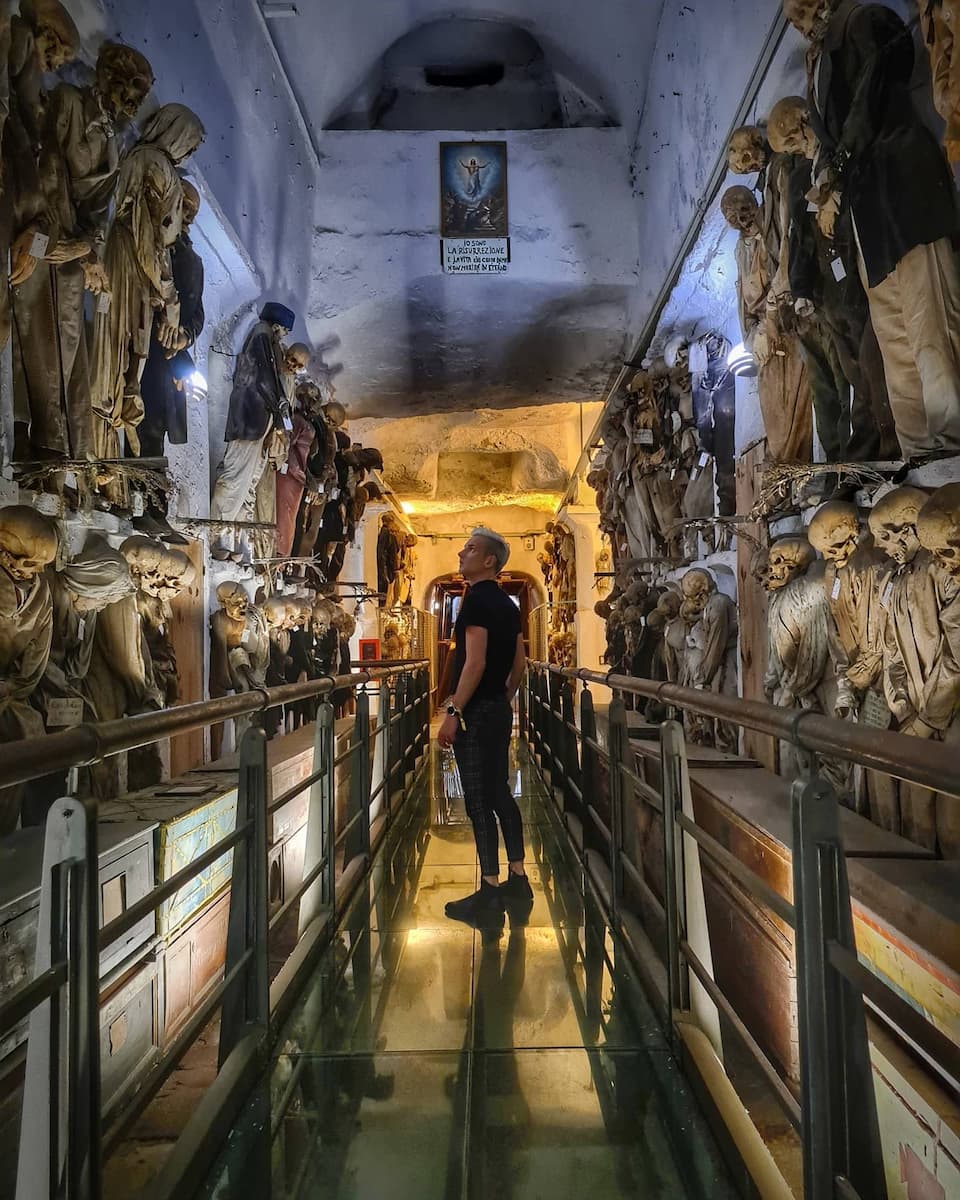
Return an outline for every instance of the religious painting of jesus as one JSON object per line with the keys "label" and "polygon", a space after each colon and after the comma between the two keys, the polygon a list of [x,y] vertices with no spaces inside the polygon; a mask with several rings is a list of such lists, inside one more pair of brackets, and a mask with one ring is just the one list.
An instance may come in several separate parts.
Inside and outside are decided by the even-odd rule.
{"label": "religious painting of jesus", "polygon": [[507,142],[441,142],[440,148],[441,212],[441,237],[445,239],[468,238],[504,238],[508,236],[507,183]]}

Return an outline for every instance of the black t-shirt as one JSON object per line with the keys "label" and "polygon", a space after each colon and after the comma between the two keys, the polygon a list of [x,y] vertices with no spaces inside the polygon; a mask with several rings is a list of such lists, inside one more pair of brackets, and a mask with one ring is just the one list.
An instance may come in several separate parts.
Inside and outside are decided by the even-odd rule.
{"label": "black t-shirt", "polygon": [[464,598],[455,627],[455,651],[452,693],[456,691],[466,660],[466,629],[471,626],[483,627],[488,633],[485,671],[473,697],[477,699],[488,699],[503,696],[516,653],[518,637],[521,633],[520,611],[495,580],[484,580],[472,586]]}

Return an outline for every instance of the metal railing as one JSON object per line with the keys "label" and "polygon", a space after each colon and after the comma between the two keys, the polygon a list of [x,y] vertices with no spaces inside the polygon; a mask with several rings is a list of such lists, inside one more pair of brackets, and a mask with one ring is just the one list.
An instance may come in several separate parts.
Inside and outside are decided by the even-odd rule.
{"label": "metal railing", "polygon": [[[960,1078],[960,1048],[857,958],[837,795],[831,785],[817,774],[818,755],[826,756],[960,797],[960,772],[954,751],[941,744],[671,684],[532,663],[522,695],[521,730],[531,748],[596,899],[654,995],[666,992],[661,1018],[676,1050],[689,1027],[713,1019],[719,1040],[720,1017],[761,1072],[801,1140],[805,1195],[809,1200],[880,1200],[887,1197],[864,1005],[908,1039],[954,1085]],[[629,756],[630,739],[624,695],[645,698],[673,710],[719,720],[776,737],[799,750],[800,776],[789,790],[792,825],[792,903],[695,820],[683,726],[672,718],[659,725],[659,786],[640,778]],[[800,1087],[786,1080],[714,977],[708,935],[695,936],[695,915],[688,912],[691,869],[702,862],[728,875],[795,935]],[[625,819],[633,815],[632,806],[646,806],[662,822],[661,881],[651,880],[624,840]],[[613,690],[604,745],[599,741],[591,685]],[[659,952],[644,928],[642,910],[654,913],[663,935]],[[760,1160],[758,1171],[774,1164],[754,1130]],[[583,683],[578,722],[574,718],[574,683]],[[784,1186],[760,1194],[789,1194],[775,1167],[767,1173]]]}
{"label": "metal railing", "polygon": [[[273,1033],[289,1014],[337,920],[356,888],[429,748],[430,694],[429,663],[419,662],[264,690],[72,730],[3,748],[0,758],[0,787],[20,783],[237,717],[253,716],[280,705],[318,698],[311,775],[282,795],[272,798],[265,732],[249,728],[240,745],[236,828],[100,929],[99,909],[97,801],[67,797],[54,803],[45,830],[35,975],[0,1004],[0,1038],[29,1019],[17,1172],[16,1200],[100,1200],[104,1164],[220,1009],[219,1072],[146,1194],[156,1198],[190,1195],[203,1180],[270,1051]],[[221,977],[192,1012],[183,1028],[109,1113],[103,1112],[100,1061],[101,951],[128,933],[209,866],[233,851],[225,966]],[[303,879],[268,919],[268,818],[305,792],[309,792]],[[299,908],[294,946],[274,979],[270,978],[271,936]],[[333,698],[356,692],[356,712],[347,750],[337,755]],[[349,764],[349,792],[343,829],[336,829],[336,769]],[[377,693],[376,725],[371,730],[370,689]]]}

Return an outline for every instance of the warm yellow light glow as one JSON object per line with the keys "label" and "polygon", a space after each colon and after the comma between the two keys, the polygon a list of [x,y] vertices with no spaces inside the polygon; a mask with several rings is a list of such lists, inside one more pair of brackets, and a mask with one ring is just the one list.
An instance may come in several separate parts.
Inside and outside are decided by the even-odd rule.
{"label": "warm yellow light glow", "polygon": [[411,502],[407,501],[401,501],[401,507],[404,514],[408,515],[412,514],[415,510],[414,506]]}

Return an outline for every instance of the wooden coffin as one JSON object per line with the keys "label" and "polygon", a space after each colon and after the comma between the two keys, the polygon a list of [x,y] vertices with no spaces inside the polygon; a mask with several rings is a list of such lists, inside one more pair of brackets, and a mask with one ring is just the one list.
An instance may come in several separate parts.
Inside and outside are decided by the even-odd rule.
{"label": "wooden coffin", "polygon": [[[756,1040],[790,1082],[799,1082],[794,938],[792,930],[729,875],[701,853],[704,893],[716,980]],[[715,839],[785,898],[792,901],[792,829],[788,781],[759,768],[708,769],[690,771],[691,790],[696,821]],[[930,852],[878,827],[848,809],[839,808],[846,858],[930,859]]]}
{"label": "wooden coffin", "polygon": [[[43,852],[44,828],[38,827],[18,831],[0,842],[0,999],[5,998],[34,975],[37,943]],[[108,923],[149,892],[153,886],[154,868],[153,823],[129,821],[99,826],[99,860],[100,926]],[[156,927],[154,917],[149,915],[100,954],[100,978],[104,978],[154,938]],[[26,1038],[27,1021],[0,1039],[0,1059],[6,1056]]]}
{"label": "wooden coffin", "polygon": [[[132,817],[151,821],[156,827],[156,883],[165,882],[234,830],[236,822],[237,794],[236,782],[223,775],[209,778],[190,775],[101,805],[101,821],[128,820]],[[221,856],[160,906],[157,918],[157,933],[165,938],[179,928],[225,887],[231,878],[233,850]]]}
{"label": "wooden coffin", "polygon": [[[162,979],[154,942],[103,984],[100,1007],[100,1052],[103,1114],[107,1124],[125,1100],[132,1096],[159,1055],[159,1015],[162,1003]],[[0,1064],[0,1196],[13,1196],[15,1189],[27,1044]]]}
{"label": "wooden coffin", "polygon": [[101,995],[100,1036],[100,1052],[103,1111],[108,1115],[126,1097],[135,1092],[146,1071],[160,1054],[160,1014],[162,1007],[162,975],[159,969],[156,947],[151,947],[150,951],[127,969],[118,973]]}
{"label": "wooden coffin", "polygon": [[230,890],[226,889],[175,932],[163,939],[160,955],[162,978],[162,1004],[160,1027],[161,1045],[165,1047],[172,1041],[212,987],[222,978],[225,962],[230,901]]}
{"label": "wooden coffin", "polygon": [[886,1030],[875,1021],[868,1019],[868,1032],[888,1200],[952,1200],[960,1195],[960,1102],[933,1075],[929,1068],[919,1062]]}
{"label": "wooden coffin", "polygon": [[848,862],[856,944],[860,960],[895,989],[944,1034],[960,1045],[960,861],[879,860],[861,859]]}

